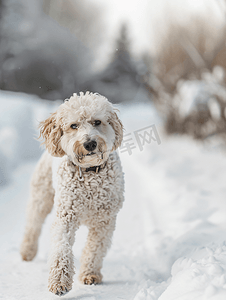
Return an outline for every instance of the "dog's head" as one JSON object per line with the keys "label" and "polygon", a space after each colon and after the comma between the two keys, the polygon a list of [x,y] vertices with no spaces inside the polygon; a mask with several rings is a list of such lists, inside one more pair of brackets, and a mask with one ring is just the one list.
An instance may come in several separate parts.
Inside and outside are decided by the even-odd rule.
{"label": "dog's head", "polygon": [[121,144],[123,136],[123,126],[117,115],[115,110],[112,105],[105,97],[100,95],[101,94],[86,92],[86,94],[81,92],[80,95],[74,94],[70,99],[66,101],[47,119],[40,123],[40,137],[42,136],[47,149],[52,156],[60,157],[66,155],[77,165],[83,167],[87,167],[100,165],[106,161],[112,151],[117,149]]}

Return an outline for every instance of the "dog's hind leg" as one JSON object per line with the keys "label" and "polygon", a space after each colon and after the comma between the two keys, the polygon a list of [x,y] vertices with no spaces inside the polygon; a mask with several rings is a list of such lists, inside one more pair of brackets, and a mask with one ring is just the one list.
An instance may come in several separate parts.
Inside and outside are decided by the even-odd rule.
{"label": "dog's hind leg", "polygon": [[113,233],[115,229],[115,225],[116,217],[111,217],[113,218],[107,220],[102,217],[102,221],[94,222],[88,224],[89,230],[87,241],[81,257],[81,265],[80,270],[79,279],[81,283],[89,285],[101,283],[102,279],[101,268],[102,268],[103,260],[111,244]]}
{"label": "dog's hind leg", "polygon": [[23,260],[29,261],[33,259],[37,253],[38,245],[38,239],[40,235],[41,231],[42,225],[46,217],[51,211],[53,206],[54,198],[54,190],[52,186],[52,159],[50,155],[46,152],[45,152],[38,163],[32,177],[31,184],[30,197],[27,208],[27,217],[24,237],[21,245],[20,252]]}

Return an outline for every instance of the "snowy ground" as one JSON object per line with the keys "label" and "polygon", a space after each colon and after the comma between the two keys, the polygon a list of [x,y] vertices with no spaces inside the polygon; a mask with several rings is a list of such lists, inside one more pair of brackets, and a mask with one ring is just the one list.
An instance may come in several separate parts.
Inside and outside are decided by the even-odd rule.
{"label": "snowy ground", "polygon": [[[226,188],[225,184],[226,170],[226,154],[218,147],[198,144],[188,138],[176,136],[167,139],[162,132],[161,122],[151,105],[146,104],[142,106],[121,107],[121,118],[134,147],[131,155],[121,149],[121,156],[126,182],[125,204],[119,215],[112,246],[105,260],[103,269],[104,281],[100,286],[84,286],[78,283],[76,275],[73,290],[63,299],[84,300],[114,300],[118,299],[135,300],[180,300],[207,299],[226,300]],[[0,176],[0,299],[9,300],[22,300],[59,299],[47,291],[48,270],[47,261],[50,235],[49,233],[54,211],[47,219],[42,233],[38,255],[33,262],[22,262],[19,253],[19,246],[22,238],[25,220],[25,209],[29,191],[29,180],[39,155],[38,143],[31,139],[35,132],[32,128],[40,120],[46,117],[50,111],[54,110],[50,102],[44,102],[26,95],[6,93],[0,92],[0,167],[4,178]],[[141,152],[134,135],[134,131],[148,127],[154,123],[161,139],[160,145],[152,140],[151,144],[146,143]],[[76,260],[76,267],[79,268],[79,258],[85,242],[87,231],[85,227],[81,227],[78,232],[74,249]]]}

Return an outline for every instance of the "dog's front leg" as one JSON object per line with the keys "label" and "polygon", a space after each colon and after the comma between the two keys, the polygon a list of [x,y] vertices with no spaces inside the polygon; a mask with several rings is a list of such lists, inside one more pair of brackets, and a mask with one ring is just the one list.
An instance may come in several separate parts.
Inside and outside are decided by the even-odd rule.
{"label": "dog's front leg", "polygon": [[52,242],[50,255],[49,259],[50,271],[48,285],[49,290],[55,294],[60,296],[66,293],[71,290],[73,282],[73,277],[75,273],[74,266],[74,260],[72,251],[72,247],[75,239],[75,232],[79,225],[78,219],[74,214],[72,215],[68,214],[64,216],[57,216],[52,228]]}
{"label": "dog's front leg", "polygon": [[111,219],[101,216],[99,222],[99,219],[90,221],[88,225],[89,231],[86,244],[82,254],[81,260],[81,264],[79,278],[80,282],[88,285],[101,283],[102,279],[101,268],[102,268],[103,260],[111,244],[111,241],[115,227],[116,218],[114,215]]}

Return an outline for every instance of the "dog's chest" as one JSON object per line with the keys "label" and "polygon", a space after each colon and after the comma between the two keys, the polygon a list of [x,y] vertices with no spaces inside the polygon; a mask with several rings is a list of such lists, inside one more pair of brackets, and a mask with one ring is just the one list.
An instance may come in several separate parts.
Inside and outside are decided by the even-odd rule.
{"label": "dog's chest", "polygon": [[75,174],[71,189],[75,197],[74,205],[75,204],[81,205],[92,210],[99,209],[102,207],[106,207],[113,204],[112,202],[116,200],[118,195],[117,190],[114,183],[114,172],[110,170],[102,170],[97,174],[92,171],[83,174],[83,180],[78,179],[80,174]]}
{"label": "dog's chest", "polygon": [[60,204],[64,209],[69,208],[76,212],[85,211],[117,210],[121,207],[121,203],[123,200],[122,196],[124,188],[123,185],[123,175],[120,164],[113,160],[110,160],[106,165],[98,174],[93,171],[83,172],[81,180],[78,168],[72,165],[67,160],[62,164],[58,172],[58,184],[59,192],[58,190]]}

